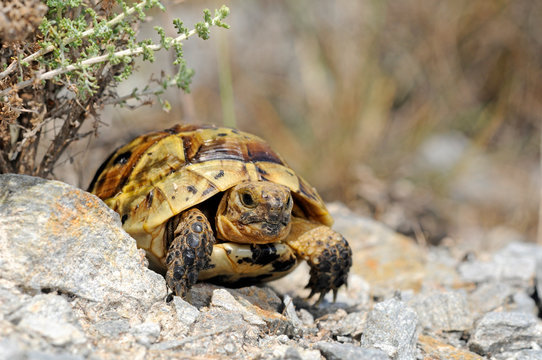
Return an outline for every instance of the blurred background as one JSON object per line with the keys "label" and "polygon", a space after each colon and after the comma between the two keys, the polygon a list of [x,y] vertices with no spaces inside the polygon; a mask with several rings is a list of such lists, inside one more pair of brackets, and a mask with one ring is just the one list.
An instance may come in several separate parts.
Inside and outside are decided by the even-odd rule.
{"label": "blurred background", "polygon": [[[226,20],[231,30],[212,28],[211,40],[190,39],[183,45],[187,62],[196,71],[190,95],[174,90],[165,95],[173,107],[168,114],[157,104],[132,110],[109,107],[102,112],[99,136],[69,149],[64,163],[55,173],[62,180],[86,188],[97,168],[113,149],[143,132],[166,128],[178,122],[202,124],[232,125],[265,138],[328,202],[340,201],[357,213],[377,219],[425,244],[458,242],[479,248],[498,247],[511,240],[537,241],[541,192],[540,169],[542,88],[542,2],[529,0],[470,1],[466,0],[350,0],[236,1],[165,1],[168,12],[153,12],[153,17],[141,30],[141,37],[158,38],[151,27],[159,23],[173,37],[172,18],[179,17],[189,26],[200,20],[203,8],[215,9],[225,3],[232,12]],[[139,63],[139,73],[118,89],[120,95],[128,94],[162,71],[175,72],[170,54],[160,54],[154,64]]]}

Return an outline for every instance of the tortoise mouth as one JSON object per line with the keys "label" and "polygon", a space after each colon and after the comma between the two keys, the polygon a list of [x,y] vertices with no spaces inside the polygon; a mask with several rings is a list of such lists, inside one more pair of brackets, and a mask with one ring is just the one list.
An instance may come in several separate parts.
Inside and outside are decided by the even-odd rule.
{"label": "tortoise mouth", "polygon": [[279,222],[273,223],[266,222],[261,225],[262,230],[265,234],[269,236],[277,236],[288,224],[283,222]]}

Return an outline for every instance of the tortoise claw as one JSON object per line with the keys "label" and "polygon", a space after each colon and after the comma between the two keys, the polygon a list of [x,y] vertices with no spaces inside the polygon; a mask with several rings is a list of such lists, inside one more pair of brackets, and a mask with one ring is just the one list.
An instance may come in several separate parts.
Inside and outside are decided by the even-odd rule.
{"label": "tortoise claw", "polygon": [[309,264],[311,268],[310,273],[311,276],[307,287],[311,289],[310,299],[315,293],[320,293],[320,297],[317,303],[320,303],[323,298],[329,291],[333,291],[333,301],[336,301],[338,289],[343,285],[347,285],[347,278],[349,270],[352,264],[352,252],[346,240],[341,235],[337,233],[340,238],[328,245],[325,250],[320,253],[315,259],[309,260]]}

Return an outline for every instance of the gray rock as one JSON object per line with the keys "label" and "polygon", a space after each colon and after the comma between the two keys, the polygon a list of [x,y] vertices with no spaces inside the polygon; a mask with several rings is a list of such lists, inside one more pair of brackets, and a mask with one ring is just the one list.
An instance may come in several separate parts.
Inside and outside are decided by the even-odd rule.
{"label": "gray rock", "polygon": [[479,283],[489,281],[497,281],[506,282],[512,285],[523,287],[528,287],[533,285],[536,272],[537,257],[542,256],[542,246],[526,243],[514,242],[509,244],[495,254],[490,261],[482,261],[474,260],[465,262],[459,265],[458,270],[465,281]]}
{"label": "gray rock", "polygon": [[4,319],[4,314],[10,314],[20,308],[24,302],[28,301],[30,297],[29,295],[25,294],[18,288],[14,282],[4,279],[0,279],[0,319]]}
{"label": "gray rock", "polygon": [[273,345],[270,349],[266,349],[259,354],[254,357],[254,359],[277,360],[312,360],[320,358],[320,352],[317,350],[312,350],[304,349],[297,347],[289,345]]}
{"label": "gray rock", "polygon": [[248,309],[237,301],[227,290],[223,289],[218,289],[213,292],[213,294],[211,302],[211,306],[221,308],[234,313],[241,315],[243,319],[251,325],[255,325],[262,326],[266,324],[264,320],[256,314]]}
{"label": "gray rock", "polygon": [[36,334],[45,338],[52,344],[56,346],[64,346],[70,344],[80,344],[86,340],[85,336],[68,302],[61,296],[53,294],[38,295],[30,299],[20,308],[8,317],[8,320],[16,324],[18,331]]}
{"label": "gray rock", "polygon": [[112,338],[117,337],[121,334],[126,333],[130,330],[130,325],[127,319],[115,319],[113,320],[106,320],[97,322],[94,326],[95,330],[99,332],[103,337]]}
{"label": "gray rock", "polygon": [[303,359],[299,352],[295,347],[290,346],[286,346],[282,345],[284,346],[279,346],[275,347],[272,351],[264,355],[262,354],[261,358],[277,360],[301,360]]}
{"label": "gray rock", "polygon": [[146,313],[142,320],[143,323],[155,323],[159,325],[160,329],[160,337],[161,341],[167,341],[185,337],[189,332],[190,327],[193,322],[187,323],[180,321],[172,300],[170,303],[160,302],[155,303]]}
{"label": "gray rock", "polygon": [[523,350],[518,352],[514,354],[509,357],[510,360],[538,360],[542,359],[542,350],[538,349],[539,350]]}
{"label": "gray rock", "polygon": [[480,284],[473,292],[468,295],[469,303],[472,313],[481,314],[501,308],[506,304],[508,300],[513,294],[515,290],[511,285],[504,283],[491,281],[493,282],[484,283]]}
{"label": "gray rock", "polygon": [[533,298],[524,292],[516,292],[512,297],[513,303],[512,303],[510,311],[514,311],[523,312],[535,315],[538,315],[538,308]]}
{"label": "gray rock", "polygon": [[490,262],[483,262],[474,260],[461,263],[458,267],[458,271],[464,282],[481,283],[496,280],[496,268],[494,263]]}
{"label": "gray rock", "polygon": [[393,359],[413,359],[415,355],[418,319],[415,311],[408,307],[402,302],[395,299],[390,299],[375,305],[368,315],[366,326],[361,338],[361,346],[381,349],[389,356]]}
{"label": "gray rock", "polygon": [[310,312],[305,309],[302,308],[298,310],[299,318],[303,324],[303,325],[311,327],[314,325],[314,317]]}
{"label": "gray rock", "polygon": [[420,324],[423,328],[435,331],[463,331],[471,328],[473,322],[473,318],[468,307],[466,296],[463,292],[455,291],[451,292],[433,292],[429,294],[421,294],[417,296],[408,304],[413,307],[418,316]]}
{"label": "gray rock", "polygon": [[353,337],[357,337],[362,333],[366,323],[368,312],[353,312],[345,316],[340,322],[336,332],[341,335],[345,335]]}
{"label": "gray rock", "polygon": [[145,322],[136,325],[132,327],[131,332],[139,343],[148,346],[153,343],[157,340],[160,334],[161,329],[159,324],[155,322]]}
{"label": "gray rock", "polygon": [[351,359],[382,360],[389,360],[390,358],[385,352],[379,349],[365,348],[349,344],[344,344],[324,342],[317,342],[314,347],[318,349],[327,360],[347,360]]}
{"label": "gray rock", "polygon": [[188,326],[195,322],[200,313],[200,311],[194,306],[185,301],[181,298],[175,295],[172,302],[173,303],[177,316],[178,321]]}
{"label": "gray rock", "polygon": [[62,351],[52,352],[46,352],[35,350],[31,350],[26,348],[14,340],[8,339],[0,339],[0,360],[84,360],[83,356],[68,353]]}
{"label": "gray rock", "polygon": [[344,319],[348,314],[344,309],[338,309],[328,313],[321,316],[317,318],[316,323],[317,328],[321,331],[324,330],[331,333],[331,335],[343,335],[339,331],[343,323]]}
{"label": "gray rock", "polygon": [[472,335],[469,341],[469,348],[473,351],[482,355],[488,355],[492,356],[502,353],[515,352],[527,349],[532,349],[534,343],[542,346],[542,327],[539,320],[534,315],[525,313],[515,312],[491,312],[483,316],[476,326]]}
{"label": "gray rock", "polygon": [[462,282],[457,270],[459,262],[451,253],[451,249],[443,247],[429,247],[427,250],[427,261],[425,267],[426,273],[423,280],[423,288],[427,288],[431,289],[438,288],[448,288],[453,289],[457,284]]}
{"label": "gray rock", "polygon": [[182,349],[189,352],[193,356],[200,356],[214,354],[220,357],[230,356],[232,352],[236,354],[236,358],[246,358],[244,347],[256,346],[263,325],[252,325],[244,319],[244,317],[236,311],[231,311],[218,306],[211,306],[208,311],[202,311],[198,319],[192,326],[188,337],[181,340],[183,342]]}
{"label": "gray rock", "polygon": [[538,254],[542,254],[542,246],[530,243],[520,242],[514,242],[509,244],[494,255],[493,261],[496,263],[499,270],[498,279],[525,287],[534,285],[533,284],[536,272],[536,259]]}
{"label": "gray rock", "polygon": [[285,308],[284,313],[287,319],[291,322],[294,327],[300,331],[302,331],[303,324],[301,320],[298,316],[296,312],[295,307],[293,303],[293,300],[289,295],[285,295],[283,300]]}
{"label": "gray rock", "polygon": [[267,311],[279,311],[282,307],[283,302],[276,292],[267,286],[249,286],[236,289],[231,289],[229,290],[235,298],[242,302],[246,303],[247,302],[260,308]]}
{"label": "gray rock", "polygon": [[95,196],[64,183],[26,176],[9,174],[0,176],[0,249],[0,272],[2,276],[26,288],[36,289],[54,289],[97,302],[126,301],[130,299],[146,307],[166,296],[166,288],[163,278],[145,267],[133,239],[121,229],[120,217]]}

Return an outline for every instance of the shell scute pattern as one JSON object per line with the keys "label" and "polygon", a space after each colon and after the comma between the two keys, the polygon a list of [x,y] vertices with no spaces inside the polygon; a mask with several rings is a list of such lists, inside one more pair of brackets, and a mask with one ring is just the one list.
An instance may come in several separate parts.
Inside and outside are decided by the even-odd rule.
{"label": "shell scute pattern", "polygon": [[309,284],[311,294],[320,293],[320,299],[331,290],[335,295],[338,288],[346,283],[351,263],[351,251],[345,239],[330,227],[333,221],[317,191],[294,172],[280,156],[261,138],[234,129],[179,125],[170,129],[138,137],[112,154],[99,169],[88,190],[100,197],[120,215],[124,229],[137,240],[138,246],[146,251],[151,264],[158,270],[165,272],[166,283],[177,295],[185,297],[196,280],[208,280],[238,286],[281,277],[294,269],[300,260],[306,260],[311,268]]}
{"label": "shell scute pattern", "polygon": [[261,138],[235,129],[187,125],[178,125],[170,129],[138,137],[128,144],[118,149],[115,153],[105,164],[104,171],[98,171],[97,176],[91,184],[90,189],[121,215],[125,228],[129,233],[138,235],[143,248],[156,247],[161,245],[152,244],[155,238],[163,233],[155,230],[173,216],[208,199],[219,192],[224,191],[243,181],[265,180],[286,186],[291,189],[304,215],[329,226],[333,222],[317,192],[304,180],[295,174],[282,158]]}

